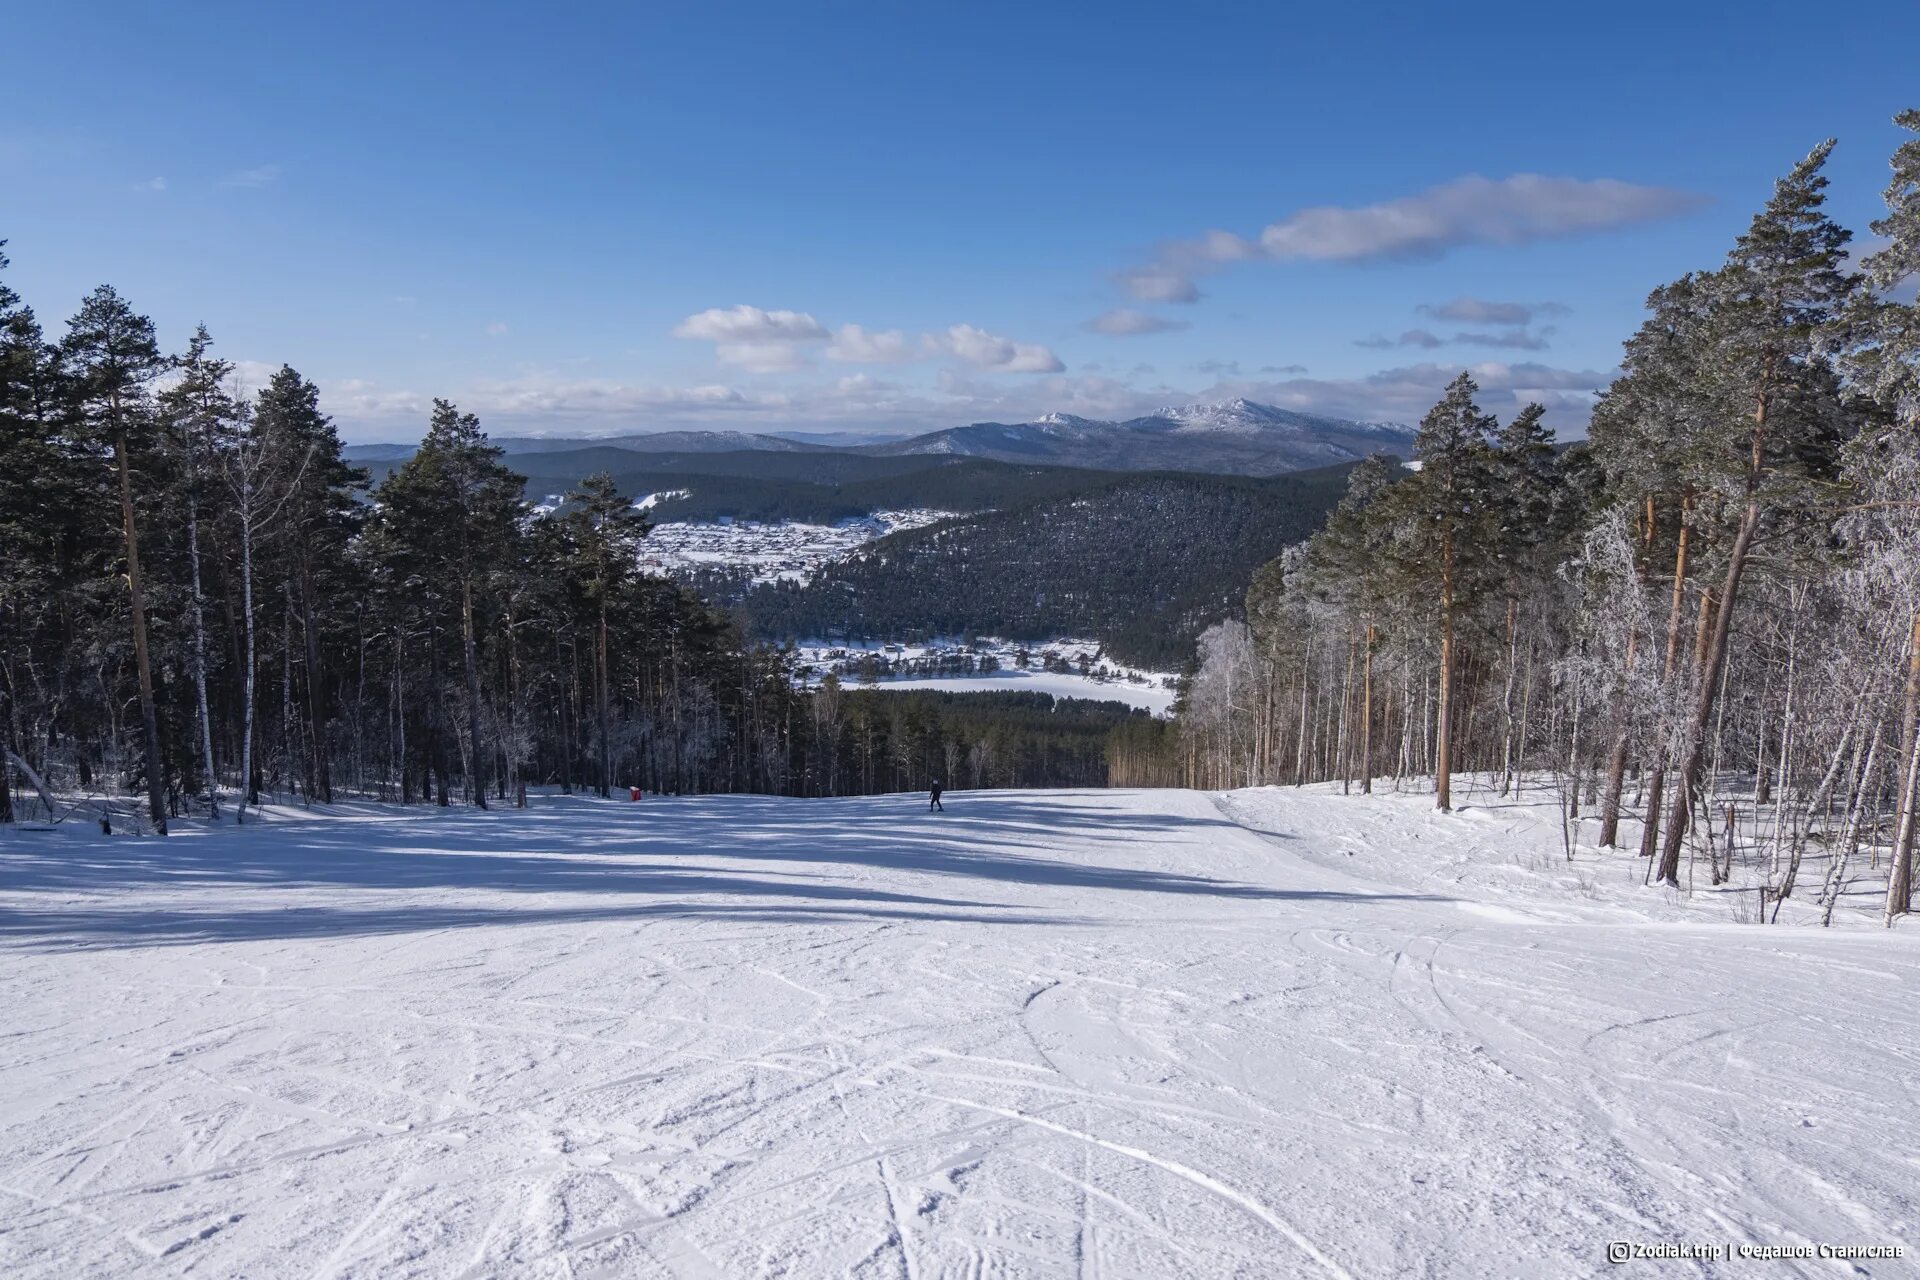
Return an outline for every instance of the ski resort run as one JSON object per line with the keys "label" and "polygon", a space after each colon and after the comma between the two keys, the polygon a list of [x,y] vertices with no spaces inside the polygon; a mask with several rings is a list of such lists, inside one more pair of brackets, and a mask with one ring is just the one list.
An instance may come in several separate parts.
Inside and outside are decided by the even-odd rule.
{"label": "ski resort run", "polygon": [[[1910,1251],[1846,1264],[1854,1275],[1909,1275],[1920,1189],[1912,1046],[1920,1039],[1920,940],[1878,927],[1869,893],[1826,928],[1751,923],[1738,894],[1649,890],[1632,854],[1558,851],[1558,805],[1544,792],[1434,813],[1429,795],[1346,796],[1314,787],[1241,791],[958,792],[933,816],[916,794],[813,801],[742,796],[622,801],[539,795],[524,812],[347,805],[268,811],[264,825],[108,839],[72,823],[10,837],[1,851],[0,1271],[13,1278],[311,1275],[337,1277],[884,1275],[1466,1277],[1598,1275],[1610,1240]],[[1754,1263],[1629,1266],[1621,1274],[1754,1275]],[[1836,1264],[1781,1262],[1764,1275],[1844,1274]]]}

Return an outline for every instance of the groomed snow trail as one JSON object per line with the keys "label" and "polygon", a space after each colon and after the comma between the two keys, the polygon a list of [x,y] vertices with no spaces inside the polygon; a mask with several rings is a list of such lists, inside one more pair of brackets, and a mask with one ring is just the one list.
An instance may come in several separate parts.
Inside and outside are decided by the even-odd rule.
{"label": "groomed snow trail", "polygon": [[959,793],[931,817],[921,796],[812,801],[727,797],[618,803],[546,796],[522,813],[374,809],[146,841],[59,833],[0,837],[0,1274],[11,1276],[1301,1276],[1838,1275],[1833,1263],[1606,1265],[1608,1240],[1907,1245],[1906,1262],[1861,1264],[1856,1274],[1911,1275],[1920,1171],[1920,933],[1674,922],[1611,903],[1475,897],[1458,882],[1364,871],[1369,844],[1471,853],[1513,831],[1397,798],[1343,798],[1309,790],[1215,797],[1179,791]]}

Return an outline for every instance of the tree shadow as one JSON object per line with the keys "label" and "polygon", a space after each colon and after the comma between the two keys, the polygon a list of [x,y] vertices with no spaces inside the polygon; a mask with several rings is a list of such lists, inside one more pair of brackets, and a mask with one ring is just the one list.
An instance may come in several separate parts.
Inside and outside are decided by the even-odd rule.
{"label": "tree shadow", "polygon": [[[459,924],[672,916],[741,919],[897,918],[1035,922],[1021,903],[878,888],[863,871],[887,870],[999,885],[1202,896],[1228,900],[1435,901],[1434,895],[1348,892],[1259,885],[1129,865],[1120,850],[1176,841],[1202,855],[1210,829],[1244,830],[1226,819],[1145,812],[1077,801],[1075,795],[960,794],[953,814],[923,814],[916,795],[803,801],[755,796],[696,797],[629,803],[546,796],[526,811],[393,810],[366,817],[320,817],[158,839],[59,834],[0,849],[0,894],[137,896],[142,890],[186,891],[327,889],[360,892],[472,891],[518,895],[572,895],[613,900],[592,905],[450,906],[441,899],[379,906],[180,910],[177,897],[151,906],[15,902],[0,911],[0,942],[67,939],[74,943],[238,940],[444,928]],[[1081,848],[1113,849],[1114,857],[1080,862],[1057,856],[1062,832]]]}
{"label": "tree shadow", "polygon": [[389,908],[292,907],[258,910],[63,909],[49,912],[0,911],[0,941],[33,952],[397,934],[496,925],[543,925],[667,919],[795,924],[925,922],[1020,924],[1071,927],[1092,922],[1063,916],[977,911],[709,902],[696,904],[663,902],[602,907],[510,908],[467,908],[427,905],[399,905]]}

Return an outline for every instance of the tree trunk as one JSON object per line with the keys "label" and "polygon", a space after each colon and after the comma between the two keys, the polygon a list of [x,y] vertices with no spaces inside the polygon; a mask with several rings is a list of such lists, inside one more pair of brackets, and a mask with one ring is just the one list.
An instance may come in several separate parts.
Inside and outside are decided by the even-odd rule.
{"label": "tree trunk", "polygon": [[1920,825],[1920,614],[1916,614],[1912,623],[1909,642],[1909,664],[1903,707],[1902,734],[1905,747],[1901,784],[1897,792],[1899,808],[1890,869],[1886,912],[1889,924],[1895,916],[1911,911],[1916,827]]}
{"label": "tree trunk", "polygon": [[192,664],[203,771],[210,817],[218,821],[218,781],[215,769],[207,688],[207,669],[201,560],[198,535],[198,506],[197,493],[189,496],[188,523],[192,597]]}
{"label": "tree trunk", "polygon": [[[15,767],[35,790],[48,813],[49,822],[55,820],[59,816],[53,799],[44,781],[37,771],[23,758],[10,749],[0,748],[0,774],[4,774],[8,763]],[[4,821],[13,821],[13,816],[10,804]]]}
{"label": "tree trunk", "polygon": [[1702,777],[1709,727],[1713,718],[1738,587],[1760,524],[1760,509],[1757,499],[1748,501],[1728,560],[1728,565],[1699,668],[1697,702],[1683,739],[1686,748],[1661,847],[1661,862],[1655,879],[1677,886],[1679,859],[1691,816],[1693,797]]}
{"label": "tree trunk", "polygon": [[327,708],[328,704],[312,578],[310,566],[303,562],[300,573],[302,622],[307,664],[307,707],[310,749],[312,760],[309,772],[319,801],[331,803],[332,795],[329,757],[330,751]]}
{"label": "tree trunk", "polygon": [[[1309,631],[1306,640],[1306,647],[1302,658],[1299,718],[1296,734],[1294,772],[1294,785],[1299,786],[1305,782],[1308,733],[1308,700],[1310,685],[1309,667],[1312,657],[1312,635]],[[1232,717],[1230,711],[1226,730],[1230,738],[1232,731]],[[1229,778],[1226,785],[1232,785]]]}
{"label": "tree trunk", "polygon": [[1352,770],[1351,736],[1352,688],[1358,648],[1358,633],[1348,621],[1349,641],[1346,668],[1341,688],[1337,741],[1335,746],[1342,782],[1343,795],[1349,793],[1351,788]]}
{"label": "tree trunk", "polygon": [[612,785],[611,776],[610,722],[608,627],[604,582],[600,601],[599,624],[596,645],[596,711],[598,731],[599,773],[599,793],[602,798],[610,798]]}
{"label": "tree trunk", "polygon": [[1363,678],[1361,752],[1362,794],[1371,794],[1373,781],[1373,659],[1377,633],[1374,623],[1369,619],[1366,629],[1366,640],[1363,661]]}
{"label": "tree trunk", "polygon": [[1502,770],[1499,794],[1508,795],[1512,786],[1515,766],[1514,759],[1516,732],[1515,728],[1514,701],[1517,677],[1517,628],[1518,598],[1509,596],[1506,613],[1506,635],[1508,656],[1502,702],[1503,730]]}
{"label": "tree trunk", "polygon": [[556,680],[558,688],[558,716],[559,738],[558,748],[562,794],[573,795],[571,765],[572,733],[570,723],[570,707],[573,685],[570,675],[572,668],[562,663],[558,627],[554,634]]}
{"label": "tree trunk", "polygon": [[138,537],[125,436],[123,432],[115,436],[115,451],[120,483],[130,596],[132,632],[137,669],[144,738],[144,757],[150,817],[156,833],[167,835],[167,817],[163,793],[157,714],[150,664],[143,580],[139,560]]}
{"label": "tree trunk", "polygon": [[246,806],[258,800],[253,771],[253,746],[255,715],[256,655],[255,616],[253,594],[253,543],[251,481],[243,478],[241,504],[242,594],[244,650],[241,764],[241,794],[235,824],[243,823]]}
{"label": "tree trunk", "polygon": [[468,713],[470,744],[469,765],[472,775],[469,781],[470,797],[475,806],[482,809],[488,808],[486,793],[487,783],[486,753],[481,740],[481,690],[478,670],[471,574],[462,576],[462,594],[463,651],[468,699]]}
{"label": "tree trunk", "polygon": [[406,717],[402,628],[397,622],[394,633],[394,662],[393,695],[395,711],[394,758],[399,778],[401,803],[410,804],[412,800],[409,764],[406,743]]}
{"label": "tree trunk", "polygon": [[[1684,602],[1690,532],[1689,514],[1692,506],[1692,495],[1683,495],[1680,510],[1680,523],[1677,535],[1674,575],[1662,678],[1663,686],[1670,685],[1677,666]],[[1640,855],[1651,858],[1659,843],[1660,817],[1666,770],[1666,755],[1663,751],[1656,752],[1648,781]]]}
{"label": "tree trunk", "polygon": [[1440,610],[1441,614],[1441,637],[1435,761],[1436,807],[1441,812],[1451,811],[1450,793],[1454,643],[1454,550],[1452,533],[1449,529],[1443,536]]}

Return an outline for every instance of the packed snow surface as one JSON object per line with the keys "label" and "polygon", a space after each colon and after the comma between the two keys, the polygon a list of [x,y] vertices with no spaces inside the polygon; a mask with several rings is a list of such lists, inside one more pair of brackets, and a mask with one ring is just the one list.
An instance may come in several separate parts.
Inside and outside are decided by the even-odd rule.
{"label": "packed snow surface", "polygon": [[1568,869],[1551,807],[1488,801],[1447,817],[1416,796],[1347,797],[1313,788],[1228,794],[1111,791],[950,794],[940,815],[915,795],[843,800],[537,798],[528,812],[356,807],[162,839],[7,831],[0,849],[0,1274],[15,1276],[1482,1276],[1848,1274],[1832,1262],[1607,1264],[1606,1242],[1905,1245],[1907,1260],[1860,1262],[1854,1274],[1910,1275],[1920,1177],[1917,931],[1741,923],[1732,903],[1645,890],[1630,855]]}

